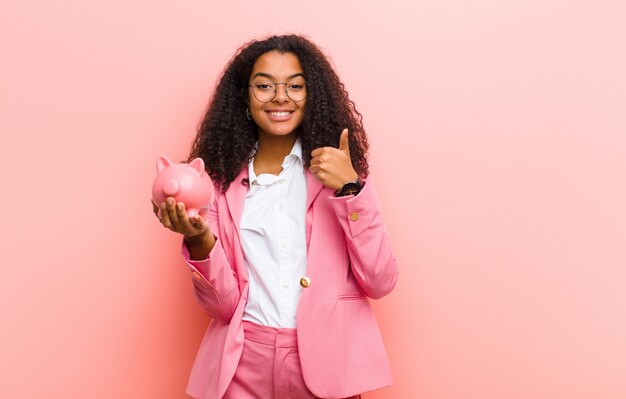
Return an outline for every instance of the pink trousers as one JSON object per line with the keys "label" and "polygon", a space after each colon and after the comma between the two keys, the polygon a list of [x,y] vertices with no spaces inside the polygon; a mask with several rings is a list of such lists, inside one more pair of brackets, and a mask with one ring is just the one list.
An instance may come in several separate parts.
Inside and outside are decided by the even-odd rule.
{"label": "pink trousers", "polygon": [[[224,399],[301,399],[318,398],[308,390],[303,379],[297,345],[296,328],[279,328],[260,325],[244,319],[244,348],[234,376],[225,394]],[[347,399],[361,399],[360,394]]]}

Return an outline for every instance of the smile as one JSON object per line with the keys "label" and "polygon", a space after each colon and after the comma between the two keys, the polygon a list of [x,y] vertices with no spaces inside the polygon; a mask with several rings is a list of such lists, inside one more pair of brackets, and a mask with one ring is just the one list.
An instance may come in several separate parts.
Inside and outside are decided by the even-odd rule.
{"label": "smile", "polygon": [[285,121],[291,119],[292,115],[295,111],[265,111],[268,115],[270,120],[277,121]]}

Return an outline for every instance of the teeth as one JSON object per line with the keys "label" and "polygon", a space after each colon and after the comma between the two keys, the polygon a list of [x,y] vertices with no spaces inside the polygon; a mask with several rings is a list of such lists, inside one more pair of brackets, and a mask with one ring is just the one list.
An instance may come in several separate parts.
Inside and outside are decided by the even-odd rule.
{"label": "teeth", "polygon": [[282,117],[280,116],[286,116],[290,114],[290,112],[286,111],[288,112],[272,112],[270,113],[274,116]]}

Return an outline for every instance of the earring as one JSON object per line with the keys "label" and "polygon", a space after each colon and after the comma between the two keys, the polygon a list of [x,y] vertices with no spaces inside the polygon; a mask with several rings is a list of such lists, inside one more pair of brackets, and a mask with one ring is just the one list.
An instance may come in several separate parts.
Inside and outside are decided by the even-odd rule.
{"label": "earring", "polygon": [[249,107],[247,107],[246,110],[246,115],[248,120],[252,120],[252,119]]}

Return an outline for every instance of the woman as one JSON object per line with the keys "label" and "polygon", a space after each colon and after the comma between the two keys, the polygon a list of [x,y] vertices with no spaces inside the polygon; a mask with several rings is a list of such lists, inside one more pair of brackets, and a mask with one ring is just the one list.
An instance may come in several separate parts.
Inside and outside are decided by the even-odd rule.
{"label": "woman", "polygon": [[181,254],[192,275],[194,294],[200,307],[213,318],[203,339],[192,370],[186,393],[195,398],[359,398],[361,393],[390,385],[392,380],[385,349],[368,298],[381,298],[394,288],[398,273],[372,181],[368,178],[367,141],[361,117],[325,56],[314,44],[301,36],[289,35],[251,41],[240,48],[225,69],[199,129],[189,158],[202,157],[216,188],[216,198],[206,221],[199,216],[189,221],[183,203],[174,204],[173,197],[160,204],[163,226],[183,235]]}

